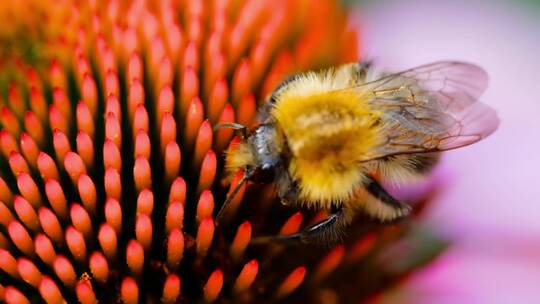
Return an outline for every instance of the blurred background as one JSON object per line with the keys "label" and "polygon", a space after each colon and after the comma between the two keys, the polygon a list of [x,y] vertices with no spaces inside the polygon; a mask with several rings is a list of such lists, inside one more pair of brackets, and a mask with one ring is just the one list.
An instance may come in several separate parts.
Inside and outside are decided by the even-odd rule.
{"label": "blurred background", "polygon": [[540,1],[483,1],[378,0],[350,2],[354,10],[353,20],[361,31],[361,48],[364,59],[373,60],[376,64],[395,71],[438,60],[451,59],[472,62],[486,69],[490,77],[490,85],[481,100],[497,110],[501,120],[500,128],[493,136],[473,146],[447,153],[437,173],[450,178],[450,185],[428,211],[427,226],[452,238],[454,244],[430,266],[414,275],[402,285],[383,298],[384,302],[434,303],[540,303],[540,266],[540,183],[538,178],[540,167],[540,99],[537,92],[540,81]]}

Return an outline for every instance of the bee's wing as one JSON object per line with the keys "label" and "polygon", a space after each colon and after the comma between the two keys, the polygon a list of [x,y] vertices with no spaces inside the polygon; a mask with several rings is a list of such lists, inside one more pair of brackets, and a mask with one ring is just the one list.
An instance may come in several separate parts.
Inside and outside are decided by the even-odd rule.
{"label": "bee's wing", "polygon": [[365,83],[354,88],[363,94],[367,94],[370,105],[373,109],[382,112],[382,133],[385,138],[382,143],[371,154],[366,156],[366,161],[391,155],[433,152],[448,150],[468,145],[478,141],[494,132],[499,124],[499,120],[494,110],[489,107],[478,102],[478,98],[486,88],[487,82],[487,74],[480,68],[474,65],[461,62],[444,61],[418,67],[399,73],[390,75],[371,82]]}

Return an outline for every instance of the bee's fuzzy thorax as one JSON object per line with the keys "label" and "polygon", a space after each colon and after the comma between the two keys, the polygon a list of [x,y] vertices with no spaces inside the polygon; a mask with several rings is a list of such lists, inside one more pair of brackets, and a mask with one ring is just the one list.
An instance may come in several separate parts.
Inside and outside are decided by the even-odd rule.
{"label": "bee's fuzzy thorax", "polygon": [[297,79],[285,90],[279,94],[272,112],[278,126],[285,136],[293,157],[290,162],[289,174],[301,182],[300,193],[301,199],[328,207],[333,202],[346,200],[353,194],[354,188],[362,182],[364,174],[359,168],[359,161],[369,155],[370,151],[379,141],[377,121],[380,114],[369,107],[365,96],[359,91],[341,89],[350,86],[351,72],[348,65],[340,69],[319,73],[309,73]]}

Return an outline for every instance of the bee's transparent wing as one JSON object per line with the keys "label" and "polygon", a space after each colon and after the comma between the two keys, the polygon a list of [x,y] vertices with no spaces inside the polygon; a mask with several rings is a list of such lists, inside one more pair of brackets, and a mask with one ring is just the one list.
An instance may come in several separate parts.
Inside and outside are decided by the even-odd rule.
{"label": "bee's transparent wing", "polygon": [[494,132],[498,125],[499,120],[494,110],[478,101],[479,96],[484,92],[487,84],[487,74],[480,68],[471,64],[460,62],[445,61],[422,66],[399,73],[386,76],[377,80],[363,84],[354,88],[367,95],[374,110],[378,110],[382,113],[383,143],[374,150],[372,155],[366,155],[366,161],[391,155],[444,151],[468,145],[478,141]]}

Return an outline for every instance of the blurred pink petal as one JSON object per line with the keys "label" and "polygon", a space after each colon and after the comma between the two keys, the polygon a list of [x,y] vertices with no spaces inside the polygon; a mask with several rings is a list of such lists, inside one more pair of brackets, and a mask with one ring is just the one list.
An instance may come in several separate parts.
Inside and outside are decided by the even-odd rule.
{"label": "blurred pink petal", "polygon": [[524,1],[507,2],[483,1],[466,1],[389,0],[370,2],[362,7],[357,18],[362,21],[366,59],[374,59],[378,64],[396,70],[443,59],[453,59],[473,62],[486,69],[490,76],[490,85],[481,100],[497,110],[502,124],[492,137],[476,145],[445,154],[441,170],[451,173],[451,183],[441,195],[438,203],[431,207],[428,223],[455,239],[456,245],[429,269],[415,276],[403,287],[410,292],[396,291],[411,303],[478,303],[539,303],[540,299],[537,289],[540,284],[540,246],[531,246],[540,243],[540,185],[539,181],[540,157],[540,102],[537,91],[540,81],[540,59],[540,11],[538,7],[526,6]]}

